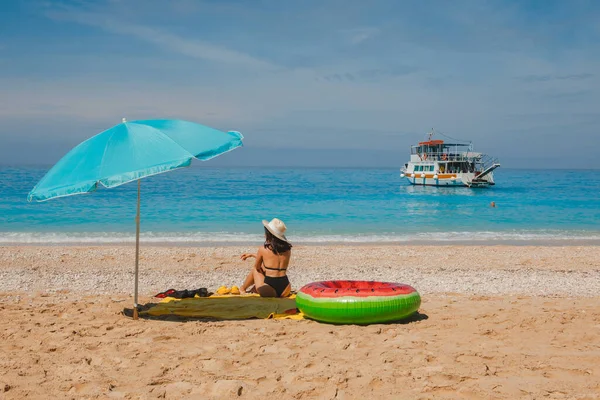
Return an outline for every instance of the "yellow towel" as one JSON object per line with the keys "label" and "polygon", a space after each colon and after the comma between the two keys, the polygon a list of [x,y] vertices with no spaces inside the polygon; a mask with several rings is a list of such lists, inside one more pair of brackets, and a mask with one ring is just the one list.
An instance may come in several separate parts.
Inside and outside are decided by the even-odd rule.
{"label": "yellow towel", "polygon": [[295,294],[285,298],[263,298],[256,294],[249,295],[216,295],[206,298],[201,297],[178,299],[168,297],[143,313],[154,316],[171,315],[200,318],[205,317],[229,320],[255,318],[274,319],[303,319],[302,315],[296,311]]}
{"label": "yellow towel", "polygon": [[279,314],[273,313],[268,316],[267,319],[287,319],[298,320],[302,320],[304,319],[304,315],[302,312],[298,311],[296,313],[292,314]]}

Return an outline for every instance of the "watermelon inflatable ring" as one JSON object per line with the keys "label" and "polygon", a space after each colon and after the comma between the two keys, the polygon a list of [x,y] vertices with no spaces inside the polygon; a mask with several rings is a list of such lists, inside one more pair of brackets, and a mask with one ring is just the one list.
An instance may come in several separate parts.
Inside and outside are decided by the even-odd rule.
{"label": "watermelon inflatable ring", "polygon": [[389,322],[398,320],[408,317],[417,311],[421,303],[420,295],[413,287],[402,284],[385,282],[363,281],[323,281],[308,284],[302,287],[296,295],[296,303],[299,310],[307,317],[317,321],[338,324],[365,324]]}

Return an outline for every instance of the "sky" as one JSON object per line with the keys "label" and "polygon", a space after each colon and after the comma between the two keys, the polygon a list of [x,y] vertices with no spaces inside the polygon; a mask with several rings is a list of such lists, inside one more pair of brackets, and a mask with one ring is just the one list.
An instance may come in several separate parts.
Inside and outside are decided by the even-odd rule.
{"label": "sky", "polygon": [[408,159],[410,145],[422,140],[432,128],[450,137],[473,141],[475,150],[497,156],[506,168],[600,168],[600,1],[515,1],[470,0],[444,1],[349,0],[287,1],[105,0],[35,1],[0,1],[0,164],[53,164],[73,146],[123,119],[179,118],[245,134],[245,147],[209,162],[215,165],[387,167],[401,167]]}

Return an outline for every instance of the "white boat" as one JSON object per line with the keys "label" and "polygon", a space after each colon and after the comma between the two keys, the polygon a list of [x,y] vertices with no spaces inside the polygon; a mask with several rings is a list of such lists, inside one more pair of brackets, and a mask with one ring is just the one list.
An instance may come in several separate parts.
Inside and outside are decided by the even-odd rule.
{"label": "white boat", "polygon": [[401,177],[406,179],[413,185],[437,186],[486,187],[495,185],[493,171],[501,165],[497,159],[481,153],[474,152],[472,143],[447,143],[442,140],[433,140],[433,130],[428,136],[427,140],[411,147],[410,161],[401,169]]}

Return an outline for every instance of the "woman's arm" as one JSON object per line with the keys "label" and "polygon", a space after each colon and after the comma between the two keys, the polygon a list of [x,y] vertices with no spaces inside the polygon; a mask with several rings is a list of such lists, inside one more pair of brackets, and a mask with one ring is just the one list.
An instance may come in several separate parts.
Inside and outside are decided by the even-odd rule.
{"label": "woman's arm", "polygon": [[265,272],[263,266],[263,259],[262,248],[259,248],[255,257],[255,259],[254,268],[258,271],[262,273],[264,273]]}
{"label": "woman's arm", "polygon": [[264,273],[264,270],[262,266],[263,262],[263,257],[261,252],[262,248],[259,248],[256,254],[248,253],[246,253],[242,254],[240,258],[244,261],[250,258],[255,258],[254,267],[257,270],[262,273]]}

